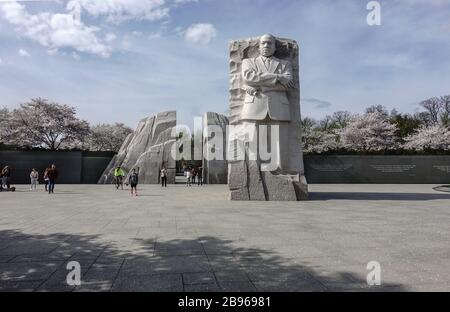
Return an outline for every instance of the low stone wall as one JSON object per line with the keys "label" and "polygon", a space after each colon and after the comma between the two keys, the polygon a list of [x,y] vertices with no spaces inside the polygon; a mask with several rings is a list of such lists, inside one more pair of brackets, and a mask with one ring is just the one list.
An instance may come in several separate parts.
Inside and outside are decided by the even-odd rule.
{"label": "low stone wall", "polygon": [[[304,155],[306,180],[310,183],[360,183],[401,184],[450,184],[450,156],[418,155],[372,155],[328,155],[324,156],[314,155]],[[0,151],[0,168],[9,165],[12,169],[12,183],[17,184],[29,183],[29,173],[34,166],[40,172],[40,181],[45,167],[53,163],[57,166],[60,172],[58,183],[79,184],[77,183],[91,184],[96,183],[112,158],[114,153],[67,151]],[[222,174],[226,177],[228,171],[225,167]],[[210,166],[215,166],[213,161]]]}
{"label": "low stone wall", "polygon": [[440,156],[436,155],[327,155],[323,156],[317,155],[304,155],[305,173],[308,183],[366,183],[395,184],[443,184],[450,183],[450,155],[446,155]]}
{"label": "low stone wall", "polygon": [[56,183],[69,184],[77,184],[81,183],[90,184],[96,184],[103,171],[113,157],[114,153],[108,152],[92,152],[70,151],[16,151],[0,150],[0,167],[2,168],[6,165],[11,166],[11,179],[13,184],[26,184],[30,183],[29,175],[32,168],[36,168],[39,173],[39,181],[43,183],[43,173],[46,167],[55,164],[59,172],[59,177]]}

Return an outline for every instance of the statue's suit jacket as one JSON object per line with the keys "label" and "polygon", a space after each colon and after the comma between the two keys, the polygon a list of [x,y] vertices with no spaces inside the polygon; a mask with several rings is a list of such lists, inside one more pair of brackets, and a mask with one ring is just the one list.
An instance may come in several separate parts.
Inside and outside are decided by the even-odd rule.
{"label": "statue's suit jacket", "polygon": [[276,74],[288,74],[292,76],[292,67],[290,62],[273,57],[272,56],[270,65],[267,69],[261,56],[254,58],[244,59],[242,65],[242,77],[246,86],[252,87],[258,91],[256,95],[251,95],[246,93],[241,114],[241,120],[262,120],[269,116],[272,120],[287,121],[291,121],[290,107],[285,87],[277,82],[277,78]]}

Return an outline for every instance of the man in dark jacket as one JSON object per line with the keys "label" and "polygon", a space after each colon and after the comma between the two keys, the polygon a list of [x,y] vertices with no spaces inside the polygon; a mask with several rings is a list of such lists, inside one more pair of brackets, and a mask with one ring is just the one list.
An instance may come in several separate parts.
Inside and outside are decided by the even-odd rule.
{"label": "man in dark jacket", "polygon": [[52,193],[54,193],[54,190],[55,182],[57,178],[59,173],[54,164],[53,163],[50,169],[49,169],[47,173],[48,179],[48,190],[49,194]]}

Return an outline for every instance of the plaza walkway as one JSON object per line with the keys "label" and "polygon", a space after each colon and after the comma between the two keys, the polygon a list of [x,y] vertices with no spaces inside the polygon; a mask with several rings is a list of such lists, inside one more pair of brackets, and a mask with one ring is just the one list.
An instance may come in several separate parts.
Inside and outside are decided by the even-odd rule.
{"label": "plaza walkway", "polygon": [[[111,185],[57,185],[53,196],[42,191],[32,192],[24,185],[19,185],[16,193],[0,192],[0,291],[160,291],[387,291],[450,291],[450,194],[433,190],[434,185],[310,185],[311,200],[307,202],[230,202],[226,185],[193,186],[171,185],[164,189],[157,185],[140,186],[139,197],[131,197],[128,190],[117,190]],[[81,266],[81,286],[71,286],[66,283],[68,261],[78,261]],[[378,261],[381,266],[381,286],[367,286],[366,278],[369,271],[366,267],[369,261]]]}

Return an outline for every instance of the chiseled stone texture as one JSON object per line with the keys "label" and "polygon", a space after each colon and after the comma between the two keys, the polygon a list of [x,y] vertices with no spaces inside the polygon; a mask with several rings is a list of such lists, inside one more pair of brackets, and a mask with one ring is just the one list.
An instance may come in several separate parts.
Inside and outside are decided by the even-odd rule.
{"label": "chiseled stone texture", "polygon": [[113,158],[98,182],[100,184],[114,183],[114,169],[119,165],[125,172],[128,175],[133,168],[140,167],[139,178],[139,183],[148,184],[154,184],[159,183],[159,170],[164,162],[167,170],[167,183],[175,183],[175,160],[171,156],[171,149],[176,139],[171,137],[172,129],[176,126],[176,111],[165,111],[154,116],[145,118],[140,121],[135,131],[127,137],[119,151]]}
{"label": "chiseled stone texture", "polygon": [[[301,144],[300,109],[300,92],[298,87],[287,91],[287,95],[290,105],[289,137],[280,138],[283,145],[288,146],[289,160],[289,172],[261,172],[257,161],[241,160],[228,160],[228,181],[231,200],[256,200],[291,201],[308,199],[308,188],[304,173],[303,158]],[[230,41],[230,108],[229,125],[240,125],[240,118],[246,92],[246,86],[242,77],[242,63],[244,59],[257,57],[259,53],[259,37]],[[299,64],[298,60],[299,50],[297,43],[293,40],[277,38],[276,51],[273,57],[289,61],[292,66],[294,85],[299,86]]]}
{"label": "chiseled stone texture", "polygon": [[[203,119],[205,134],[203,138],[203,182],[209,184],[227,184],[228,168],[226,149],[227,146],[226,129],[229,122],[227,117],[221,114],[213,112],[206,112]],[[221,133],[217,133],[213,127],[217,125],[217,130],[220,128]],[[217,157],[222,159],[213,159],[212,155],[221,155]]]}

